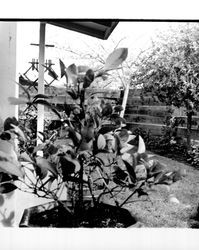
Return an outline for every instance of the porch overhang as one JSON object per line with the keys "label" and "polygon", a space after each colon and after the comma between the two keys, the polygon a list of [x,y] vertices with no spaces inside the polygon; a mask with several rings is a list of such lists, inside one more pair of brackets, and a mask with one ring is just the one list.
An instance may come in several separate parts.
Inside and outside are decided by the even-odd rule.
{"label": "porch overhang", "polygon": [[90,20],[72,20],[74,21],[69,20],[59,19],[54,19],[56,20],[51,20],[47,21],[47,23],[53,25],[81,33],[91,36],[101,39],[105,40],[108,39],[108,38],[117,25],[118,23],[118,21],[106,20],[94,20],[96,19]]}

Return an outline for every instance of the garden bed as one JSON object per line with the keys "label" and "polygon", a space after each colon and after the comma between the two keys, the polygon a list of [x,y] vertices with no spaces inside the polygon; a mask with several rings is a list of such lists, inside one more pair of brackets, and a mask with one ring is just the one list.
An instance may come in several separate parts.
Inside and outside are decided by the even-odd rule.
{"label": "garden bed", "polygon": [[[107,204],[103,203],[99,203],[95,207],[91,205],[91,201],[87,200],[89,201],[85,201],[84,208],[76,207],[72,213],[71,213],[61,206],[56,202],[51,202],[41,205],[32,207],[25,210],[19,226],[22,227],[59,227],[70,228],[85,227],[92,228],[121,227],[125,228],[130,226],[136,223],[136,219],[132,216],[128,210]],[[72,208],[71,203],[68,201],[63,202],[68,208],[70,211]]]}

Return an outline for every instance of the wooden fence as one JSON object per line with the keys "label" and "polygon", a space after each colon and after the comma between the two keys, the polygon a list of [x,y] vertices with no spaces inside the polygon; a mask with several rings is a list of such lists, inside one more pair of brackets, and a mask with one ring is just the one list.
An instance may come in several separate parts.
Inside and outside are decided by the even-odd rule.
{"label": "wooden fence", "polygon": [[[172,107],[167,106],[159,101],[158,102],[158,98],[152,96],[150,93],[142,98],[141,99],[140,94],[141,90],[136,90],[130,89],[128,100],[125,113],[125,117],[128,123],[130,129],[135,129],[139,127],[145,130],[150,132],[155,135],[159,135],[162,133],[162,129],[165,124],[166,117],[168,114],[168,109],[171,108],[173,109],[173,116],[180,120],[180,125],[178,129],[178,135],[184,137],[186,136],[186,124],[187,126],[186,112],[184,108],[179,108],[179,109]],[[199,138],[199,115],[197,112],[193,118],[192,131],[191,138],[198,140]]]}
{"label": "wooden fence", "polygon": [[[140,90],[130,89],[124,118],[126,119],[129,129],[133,130],[139,127],[145,130],[150,132],[155,135],[159,135],[162,133],[162,129],[165,123],[166,116],[168,115],[168,111],[169,107],[159,101],[156,97],[152,97],[150,93],[146,95],[142,98],[140,96]],[[109,101],[122,103],[122,94],[120,90],[104,89],[88,89],[86,93],[86,99],[89,94],[93,93],[97,93],[99,98],[103,98]],[[55,104],[63,104],[64,102],[71,103],[72,101],[71,97],[66,93],[66,89],[56,89],[51,87],[46,89],[46,94],[52,97],[49,101]],[[181,120],[181,124],[178,130],[178,135],[185,137],[186,135],[186,114],[183,108],[178,109],[174,108],[173,115]],[[199,114],[197,114],[193,117],[192,134],[192,138],[199,140]],[[45,116],[48,119],[56,119],[55,115],[47,109]]]}
{"label": "wooden fence", "polygon": [[[48,102],[49,102],[59,107],[59,105],[63,105],[64,103],[71,104],[75,103],[75,102],[68,93],[67,94],[66,88],[59,88],[49,87],[45,89],[45,95],[49,96]],[[122,101],[121,96],[120,98],[121,92],[117,90],[107,89],[96,89],[91,88],[86,90],[85,99],[87,99],[89,95],[93,94],[97,94],[98,98],[105,99],[105,100],[113,103],[114,104]],[[51,110],[45,107],[45,119],[55,120],[58,117]],[[31,95],[32,97],[36,95],[37,93],[36,89],[31,89]],[[22,110],[23,111],[26,107],[26,105],[20,105],[20,110]],[[24,97],[25,95],[21,89],[20,92],[20,97]]]}

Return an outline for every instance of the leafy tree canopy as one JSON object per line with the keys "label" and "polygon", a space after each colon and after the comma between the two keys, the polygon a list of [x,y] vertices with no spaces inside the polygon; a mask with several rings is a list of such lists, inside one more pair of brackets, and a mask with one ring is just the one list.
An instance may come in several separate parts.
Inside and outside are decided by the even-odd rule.
{"label": "leafy tree canopy", "polygon": [[158,96],[159,100],[164,102],[169,105],[173,105],[177,107],[184,106],[188,110],[198,109],[199,83],[198,77],[199,77],[199,23],[183,23],[176,27],[169,29],[167,33],[161,34],[161,32],[152,44],[151,48],[144,53],[142,55],[137,62],[136,65],[137,70],[133,76],[137,83],[142,85],[146,90],[151,91]]}

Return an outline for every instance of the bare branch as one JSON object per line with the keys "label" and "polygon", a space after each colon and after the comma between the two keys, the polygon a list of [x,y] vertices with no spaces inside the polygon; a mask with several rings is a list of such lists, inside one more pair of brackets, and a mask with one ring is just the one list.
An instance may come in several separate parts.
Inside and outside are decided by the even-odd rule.
{"label": "bare branch", "polygon": [[117,48],[121,42],[125,39],[127,38],[125,37],[124,37],[120,39],[114,48],[114,50],[117,49]]}

